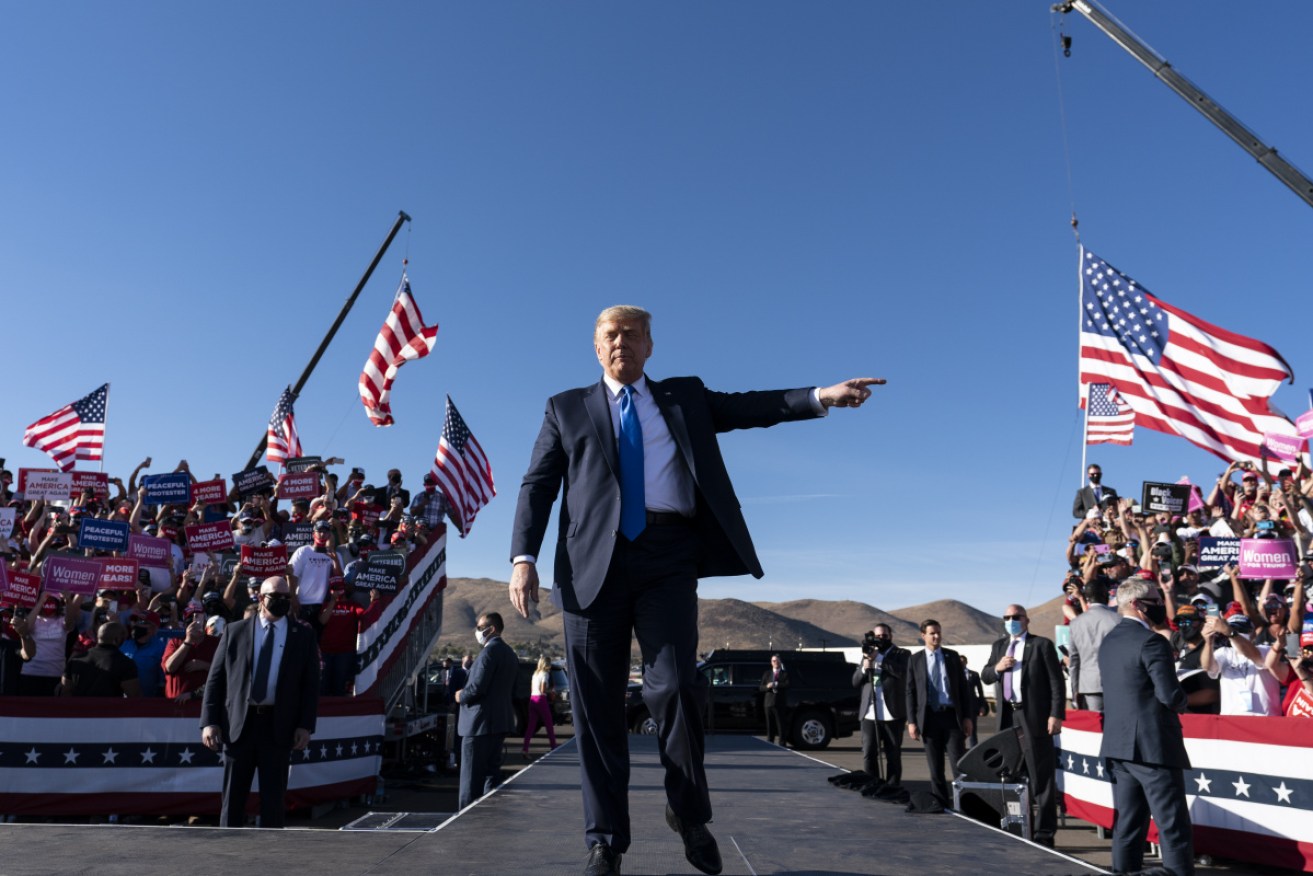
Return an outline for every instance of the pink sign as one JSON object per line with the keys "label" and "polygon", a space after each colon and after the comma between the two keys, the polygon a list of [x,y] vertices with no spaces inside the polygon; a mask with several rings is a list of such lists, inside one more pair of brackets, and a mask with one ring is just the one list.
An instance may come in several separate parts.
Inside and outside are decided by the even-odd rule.
{"label": "pink sign", "polygon": [[199,482],[192,485],[191,498],[194,503],[204,505],[224,505],[227,500],[227,490],[225,481],[221,479],[211,480],[212,481]]}
{"label": "pink sign", "polygon": [[98,587],[102,589],[121,590],[136,589],[138,582],[138,576],[140,565],[137,559],[123,558],[103,558],[98,561],[100,565],[100,577]]}
{"label": "pink sign", "polygon": [[278,498],[291,500],[296,499],[312,499],[321,495],[320,478],[319,472],[288,473],[280,475],[278,479],[276,494]]}
{"label": "pink sign", "polygon": [[241,545],[241,565],[244,572],[251,576],[264,576],[285,574],[287,565],[287,554],[285,545],[279,545],[271,547],[264,547],[249,545]]}
{"label": "pink sign", "polygon": [[1301,415],[1295,420],[1295,424],[1298,435],[1302,438],[1306,439],[1313,438],[1313,411],[1309,411]]}
{"label": "pink sign", "polygon": [[1303,439],[1297,436],[1282,435],[1273,433],[1264,433],[1263,446],[1269,451],[1271,456],[1279,460],[1293,464],[1298,462],[1298,455],[1303,448],[1304,443]]}
{"label": "pink sign", "polygon": [[1240,544],[1239,573],[1241,577],[1253,579],[1292,579],[1296,576],[1297,554],[1293,541],[1289,539],[1242,539]]}
{"label": "pink sign", "polygon": [[188,549],[193,553],[222,551],[229,550],[234,546],[233,534],[228,521],[220,520],[211,523],[185,526]]}
{"label": "pink sign", "polygon": [[170,569],[172,565],[172,552],[171,543],[166,539],[136,534],[131,534],[129,538],[129,547],[127,556],[139,560],[141,566]]}
{"label": "pink sign", "polygon": [[4,572],[4,563],[0,563],[0,579],[4,583],[3,594],[0,598],[0,603],[33,609],[36,605],[36,600],[41,587],[41,580],[39,576],[31,573],[14,571]]}
{"label": "pink sign", "polygon": [[47,590],[82,595],[94,594],[100,579],[101,566],[96,560],[55,554],[46,558],[43,564],[43,579]]}

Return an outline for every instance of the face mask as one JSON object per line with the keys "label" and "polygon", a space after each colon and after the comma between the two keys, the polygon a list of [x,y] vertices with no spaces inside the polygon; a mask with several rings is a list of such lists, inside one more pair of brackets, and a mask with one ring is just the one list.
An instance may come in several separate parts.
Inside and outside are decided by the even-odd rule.
{"label": "face mask", "polygon": [[436,490],[436,485],[428,485],[424,488],[426,493],[433,494]]}
{"label": "face mask", "polygon": [[276,618],[286,617],[290,610],[290,596],[279,594],[266,597],[265,604],[269,614]]}
{"label": "face mask", "polygon": [[1021,634],[1022,630],[1022,621],[1015,619],[1004,621],[1005,631],[1011,636],[1017,636]]}
{"label": "face mask", "polygon": [[877,650],[883,652],[887,650],[891,647],[892,643],[891,638],[878,636],[874,638],[874,639]]}
{"label": "face mask", "polygon": [[1099,484],[1101,480],[1101,473],[1092,473],[1089,475],[1089,479],[1092,484]]}
{"label": "face mask", "polygon": [[134,640],[141,640],[147,638],[151,632],[148,627],[141,625],[134,625],[132,628],[132,636]]}
{"label": "face mask", "polygon": [[1178,623],[1179,630],[1184,638],[1190,642],[1201,637],[1202,633],[1202,629],[1196,624],[1184,624]]}
{"label": "face mask", "polygon": [[476,640],[480,646],[485,646],[492,637],[493,633],[492,628],[480,630],[475,631]]}
{"label": "face mask", "polygon": [[1146,602],[1141,604],[1140,608],[1146,619],[1153,627],[1164,623],[1166,619],[1166,606],[1162,603],[1155,603]]}

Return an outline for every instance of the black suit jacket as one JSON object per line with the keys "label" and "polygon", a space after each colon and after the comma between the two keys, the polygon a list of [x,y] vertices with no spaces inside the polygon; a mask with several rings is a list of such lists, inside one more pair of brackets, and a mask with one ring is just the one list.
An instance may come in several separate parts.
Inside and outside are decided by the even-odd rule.
{"label": "black suit jacket", "polygon": [[[1065,719],[1065,681],[1055,647],[1051,640],[1028,633],[1022,651],[1021,707],[1035,732],[1041,734],[1046,732],[1048,717]],[[999,706],[999,729],[1006,729],[1015,723],[1012,707],[1006,703],[1003,692],[1003,676],[994,669],[1006,653],[1012,637],[1006,636],[993,643],[988,664],[981,669],[981,681],[995,686],[995,701]]]}
{"label": "black suit jacket", "polygon": [[[557,494],[563,489],[554,572],[554,596],[566,610],[579,611],[592,603],[600,590],[610,564],[619,527],[620,493],[618,452],[604,381],[564,392],[548,399],[544,420],[520,492],[514,520],[511,557],[539,553]],[[698,577],[751,574],[759,578],[763,575],[715,436],[720,432],[816,417],[810,389],[721,394],[707,389],[696,376],[655,381],[648,377],[648,386],[694,483],[697,501],[695,522],[703,538]]]}
{"label": "black suit jacket", "polygon": [[[928,707],[927,657],[924,648],[912,652],[909,660],[905,698],[906,721],[922,729],[926,726],[926,711]],[[960,656],[951,649],[941,648],[949,683],[949,691],[958,723],[968,719],[974,720],[974,715],[970,713],[970,696],[967,691]]]}
{"label": "black suit jacket", "polygon": [[[885,654],[882,663],[882,673],[881,686],[885,706],[894,720],[907,720],[907,676],[911,651],[893,645]],[[870,671],[862,670],[859,666],[854,672],[852,679],[853,686],[861,689],[859,713],[859,718],[865,719],[871,706],[874,693],[872,678]]]}
{"label": "black suit jacket", "polygon": [[[1099,503],[1095,498],[1093,488],[1087,485],[1078,490],[1073,503],[1072,513],[1075,518],[1083,519],[1089,510],[1100,507]],[[1101,485],[1103,498],[1105,504],[1109,501],[1115,501],[1119,498],[1116,490],[1105,485]]]}
{"label": "black suit jacket", "polygon": [[457,731],[461,736],[474,736],[511,733],[514,729],[515,721],[512,700],[519,663],[514,651],[499,637],[493,637],[474,660],[465,683],[460,692],[460,706]]}
{"label": "black suit jacket", "polygon": [[1187,710],[1187,696],[1176,677],[1172,652],[1168,641],[1131,618],[1124,618],[1105,638],[1099,650],[1098,660],[1102,679],[1104,712],[1101,757],[1185,769],[1190,767],[1178,714]]}
{"label": "black suit jacket", "polygon": [[[247,713],[253,671],[255,636],[259,627],[258,615],[226,625],[211,665],[204,693],[201,715],[201,727],[216,725],[222,729],[224,742],[232,743],[241,736]],[[287,637],[275,686],[274,741],[281,746],[291,748],[295,729],[301,728],[314,732],[316,725],[319,683],[319,653],[315,630],[288,617]]]}
{"label": "black suit jacket", "polygon": [[770,685],[774,678],[774,669],[768,669],[763,675],[758,689],[764,692],[763,703],[764,707],[769,708],[777,706],[781,708],[788,707],[788,698],[789,676],[787,670],[781,669],[780,674],[778,688],[773,690]]}

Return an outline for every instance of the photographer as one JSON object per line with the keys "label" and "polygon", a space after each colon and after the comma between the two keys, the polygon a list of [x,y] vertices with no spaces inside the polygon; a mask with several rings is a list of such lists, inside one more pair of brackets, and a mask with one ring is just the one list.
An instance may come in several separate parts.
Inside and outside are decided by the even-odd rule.
{"label": "photographer", "polygon": [[1252,643],[1254,628],[1252,621],[1234,602],[1227,612],[1226,618],[1210,617],[1203,629],[1204,636],[1200,664],[1211,678],[1220,679],[1221,715],[1280,715],[1280,686],[1286,675],[1286,666],[1280,662],[1280,648]]}
{"label": "photographer", "polygon": [[[864,769],[876,785],[900,786],[902,773],[901,745],[906,724],[906,679],[910,652],[894,645],[892,628],[885,624],[878,624],[863,638],[863,658],[860,666],[853,676],[853,686],[861,689],[860,707]],[[880,768],[882,753],[885,769]]]}

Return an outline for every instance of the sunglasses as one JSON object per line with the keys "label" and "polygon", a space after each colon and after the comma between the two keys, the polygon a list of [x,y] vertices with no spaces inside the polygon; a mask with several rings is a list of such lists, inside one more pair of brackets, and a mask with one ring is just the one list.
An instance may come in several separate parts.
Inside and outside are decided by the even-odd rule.
{"label": "sunglasses", "polygon": [[1023,614],[1005,614],[1003,617],[1004,620],[1023,620],[1027,618],[1027,616]]}

